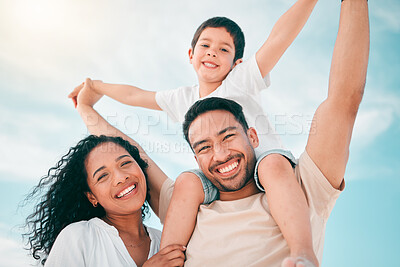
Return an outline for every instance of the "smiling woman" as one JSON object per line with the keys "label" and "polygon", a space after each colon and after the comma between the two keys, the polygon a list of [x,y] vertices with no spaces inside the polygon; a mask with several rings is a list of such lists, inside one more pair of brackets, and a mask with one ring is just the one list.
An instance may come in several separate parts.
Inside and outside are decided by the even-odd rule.
{"label": "smiling woman", "polygon": [[33,257],[47,266],[144,266],[148,265],[155,266],[166,256],[183,263],[183,247],[171,246],[158,253],[161,235],[160,231],[143,225],[143,219],[147,213],[149,196],[147,187],[146,174],[147,164],[140,156],[138,149],[120,137],[96,136],[91,135],[82,140],[65,155],[60,160],[37,185],[27,199],[41,197],[32,214],[28,216],[26,223],[29,230],[25,235],[28,239],[28,243]]}

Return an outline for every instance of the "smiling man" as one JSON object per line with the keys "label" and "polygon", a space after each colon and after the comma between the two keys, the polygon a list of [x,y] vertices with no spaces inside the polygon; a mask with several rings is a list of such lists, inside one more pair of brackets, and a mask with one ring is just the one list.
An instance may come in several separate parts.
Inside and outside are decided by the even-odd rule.
{"label": "smiling man", "polygon": [[[290,252],[286,240],[271,214],[271,209],[285,207],[288,203],[282,203],[281,207],[268,205],[266,195],[272,192],[267,189],[265,194],[256,184],[258,177],[263,175],[262,167],[255,175],[257,164],[254,151],[258,144],[258,137],[254,129],[248,127],[240,106],[233,101],[219,98],[209,98],[196,102],[187,112],[183,126],[185,137],[193,149],[198,164],[204,175],[219,189],[220,199],[208,205],[202,205],[198,213],[196,226],[187,248],[185,266],[280,266],[285,257],[284,266],[294,266],[301,258],[289,259]],[[321,263],[326,222],[340,193],[344,188],[344,175],[349,153],[349,147],[354,123],[364,90],[369,54],[369,24],[367,0],[344,0],[342,4],[339,31],[333,54],[327,99],[317,108],[311,128],[315,131],[309,136],[305,151],[300,157],[294,171],[308,204],[314,252]],[[174,182],[167,180],[161,189],[160,204],[160,218],[165,215]],[[287,192],[278,192],[278,194],[290,194]]]}

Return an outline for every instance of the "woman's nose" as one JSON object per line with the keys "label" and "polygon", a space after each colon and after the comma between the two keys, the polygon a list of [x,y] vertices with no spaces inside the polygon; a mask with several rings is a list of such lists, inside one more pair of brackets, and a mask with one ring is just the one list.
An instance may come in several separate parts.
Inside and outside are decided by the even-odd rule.
{"label": "woman's nose", "polygon": [[114,175],[113,183],[115,187],[116,186],[121,183],[124,183],[128,178],[128,176],[122,172],[117,171]]}

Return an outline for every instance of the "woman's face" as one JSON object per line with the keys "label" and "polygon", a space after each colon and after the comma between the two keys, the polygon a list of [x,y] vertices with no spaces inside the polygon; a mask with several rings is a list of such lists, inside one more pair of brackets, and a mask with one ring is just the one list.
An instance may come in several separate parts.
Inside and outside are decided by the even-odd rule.
{"label": "woman's face", "polygon": [[147,189],[145,176],[142,170],[137,163],[125,149],[115,143],[109,142],[101,144],[93,149],[89,154],[86,160],[85,164],[88,177],[88,184],[91,192],[87,194],[89,200],[92,204],[99,203],[105,210],[108,215],[128,215],[137,212],[141,212],[141,208],[145,201]]}

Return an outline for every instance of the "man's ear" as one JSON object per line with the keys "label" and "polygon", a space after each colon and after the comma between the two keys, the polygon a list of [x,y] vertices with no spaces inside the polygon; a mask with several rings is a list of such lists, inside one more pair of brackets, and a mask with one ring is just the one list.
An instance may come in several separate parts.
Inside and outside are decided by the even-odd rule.
{"label": "man's ear", "polygon": [[97,198],[95,197],[93,193],[89,192],[85,192],[86,197],[87,197],[89,201],[89,203],[90,201],[95,208],[98,204]]}
{"label": "man's ear", "polygon": [[243,62],[243,59],[237,59],[234,63],[232,67],[232,69],[237,65]]}
{"label": "man's ear", "polygon": [[250,143],[254,149],[255,148],[258,147],[259,143],[259,139],[256,131],[255,128],[251,127],[247,130],[247,133]]}
{"label": "man's ear", "polygon": [[189,57],[189,61],[191,65],[192,63],[193,54],[193,50],[191,47],[188,52]]}

